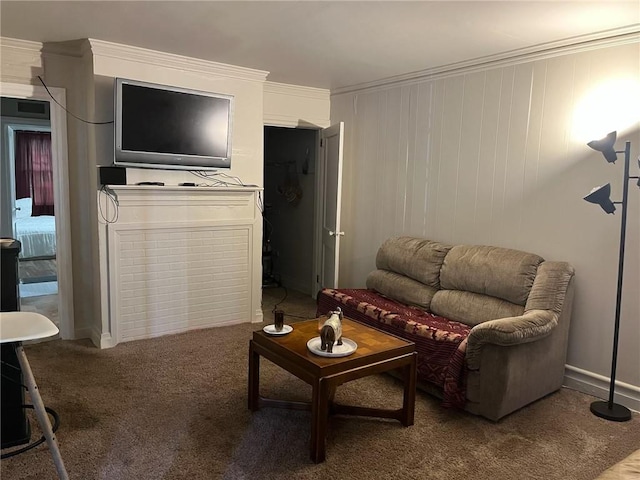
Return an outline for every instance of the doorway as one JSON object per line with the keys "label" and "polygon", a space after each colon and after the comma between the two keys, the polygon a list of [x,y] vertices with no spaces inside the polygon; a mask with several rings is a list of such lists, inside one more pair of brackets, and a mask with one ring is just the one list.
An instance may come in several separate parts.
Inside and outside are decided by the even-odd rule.
{"label": "doorway", "polygon": [[263,289],[274,287],[281,287],[308,295],[313,297],[314,245],[316,187],[316,160],[319,142],[319,130],[295,128],[264,126],[264,198],[263,251]]}
{"label": "doorway", "polygon": [[2,210],[2,236],[17,239],[21,246],[18,259],[20,306],[21,310],[42,313],[59,326],[56,246],[55,201],[53,187],[53,170],[49,102],[2,97],[2,144],[3,166],[2,188],[4,192]]}
{"label": "doorway", "polygon": [[[62,338],[74,338],[69,208],[69,183],[66,136],[65,97],[63,89],[49,87],[50,93],[43,88],[27,85],[1,83],[2,113],[2,194],[0,200],[0,212],[2,219],[2,236],[19,237],[21,230],[15,227],[16,215],[29,218],[33,217],[48,216],[51,224],[47,241],[23,237],[19,271],[23,281],[21,287],[21,309],[41,313],[57,323]],[[49,212],[38,200],[34,202],[33,185],[28,186],[28,195],[16,191],[15,172],[16,132],[33,132],[49,137],[52,185],[52,204]],[[39,287],[48,288],[45,295],[39,295],[37,291]],[[53,288],[51,282],[55,282],[55,294]]]}

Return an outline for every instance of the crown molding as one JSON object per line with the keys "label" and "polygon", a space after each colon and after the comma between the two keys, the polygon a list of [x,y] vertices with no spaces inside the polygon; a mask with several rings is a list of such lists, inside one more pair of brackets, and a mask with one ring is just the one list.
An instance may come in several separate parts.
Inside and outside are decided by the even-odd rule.
{"label": "crown molding", "polygon": [[265,82],[269,72],[260,70],[214,62],[136,47],[88,38],[87,41],[94,56],[99,56],[164,67],[172,68],[183,71],[189,71],[203,74],[221,76],[244,80]]}
{"label": "crown molding", "polygon": [[86,53],[90,53],[90,46],[87,39],[79,39],[60,42],[47,42],[43,44],[42,51],[44,55],[55,55],[75,57],[83,57]]}
{"label": "crown molding", "polygon": [[325,89],[288,84],[266,81],[264,87],[264,93],[285,95],[290,96],[294,96],[319,100],[328,100],[330,96],[330,90]]}
{"label": "crown molding", "polygon": [[17,49],[28,50],[38,54],[41,51],[43,44],[39,42],[36,42],[6,37],[0,37],[0,47],[5,48],[5,47]]}
{"label": "crown molding", "polygon": [[305,119],[300,119],[299,115],[292,115],[272,113],[265,113],[263,117],[263,124],[266,126],[287,127],[309,129],[320,129],[330,127],[330,121],[328,118],[312,117],[305,117]]}
{"label": "crown molding", "polygon": [[426,80],[433,80],[495,68],[509,66],[566,55],[634,43],[640,43],[640,25],[636,24],[628,27],[565,39],[561,41],[550,42],[533,46],[446,65],[369,82],[336,88],[331,91],[332,96],[351,93],[376,90],[422,82]]}
{"label": "crown molding", "polygon": [[35,76],[43,74],[42,44],[38,42],[27,41],[5,37],[0,37],[0,47],[1,51],[0,60],[0,77],[3,82],[34,85],[38,83]]}

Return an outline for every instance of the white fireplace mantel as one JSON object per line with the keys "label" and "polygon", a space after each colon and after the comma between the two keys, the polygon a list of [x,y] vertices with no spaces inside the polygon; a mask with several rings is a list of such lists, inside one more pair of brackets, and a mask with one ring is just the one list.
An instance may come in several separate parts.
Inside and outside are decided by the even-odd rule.
{"label": "white fireplace mantel", "polygon": [[101,329],[95,328],[92,337],[95,344],[103,348],[114,346],[121,342],[203,328],[241,323],[262,321],[261,298],[261,256],[262,216],[259,206],[262,189],[255,187],[199,187],[122,185],[98,192],[102,313]]}

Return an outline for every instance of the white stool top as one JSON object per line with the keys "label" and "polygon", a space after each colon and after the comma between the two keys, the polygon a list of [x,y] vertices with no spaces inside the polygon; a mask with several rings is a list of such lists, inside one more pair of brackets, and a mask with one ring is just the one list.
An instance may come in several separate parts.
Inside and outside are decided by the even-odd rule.
{"label": "white stool top", "polygon": [[58,334],[59,330],[51,320],[41,314],[33,312],[25,312],[17,311],[15,312],[0,312],[0,343],[6,343],[46,338]]}

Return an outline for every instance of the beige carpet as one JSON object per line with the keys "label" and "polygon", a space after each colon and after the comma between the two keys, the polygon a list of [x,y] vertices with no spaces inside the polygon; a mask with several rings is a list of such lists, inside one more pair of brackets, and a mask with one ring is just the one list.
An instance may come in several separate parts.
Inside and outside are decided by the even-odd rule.
{"label": "beige carpet", "polygon": [[[589,413],[590,396],[564,389],[495,423],[462,412],[443,409],[435,398],[419,392],[416,404],[416,425],[406,428],[394,421],[346,417],[331,417],[327,442],[327,462],[316,465],[309,460],[309,412],[265,409],[253,414],[247,410],[247,351],[252,332],[262,324],[240,324],[121,344],[112,349],[98,350],[87,341],[53,341],[25,347],[45,403],[59,413],[62,423],[57,435],[70,477],[77,480],[100,479],[379,479],[592,479],[609,467],[640,447],[640,416],[635,413],[631,422],[613,424]],[[345,384],[338,389],[336,401],[370,406],[401,405],[402,393],[398,381],[388,376],[375,376]],[[55,479],[53,463],[45,445],[1,462],[2,480]],[[261,383],[262,393],[285,398],[310,399],[310,387],[263,359]],[[281,307],[289,314],[313,316],[314,302],[291,293]],[[265,318],[271,323],[271,308],[282,294],[281,288],[265,293]]]}

